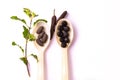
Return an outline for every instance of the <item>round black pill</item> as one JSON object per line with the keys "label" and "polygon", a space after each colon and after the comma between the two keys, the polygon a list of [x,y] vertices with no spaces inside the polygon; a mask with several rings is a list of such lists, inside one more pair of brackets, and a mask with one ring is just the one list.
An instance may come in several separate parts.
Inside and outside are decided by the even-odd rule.
{"label": "round black pill", "polygon": [[60,42],[64,42],[64,38],[60,37]]}
{"label": "round black pill", "polygon": [[64,42],[69,43],[70,42],[69,38],[65,37],[64,40]]}
{"label": "round black pill", "polygon": [[63,21],[62,24],[63,26],[67,26],[67,22],[65,21]]}
{"label": "round black pill", "polygon": [[60,32],[57,32],[57,36],[61,37],[60,36]]}
{"label": "round black pill", "polygon": [[64,36],[63,35],[63,33],[61,32],[57,32],[57,35],[60,37]]}
{"label": "round black pill", "polygon": [[69,35],[67,32],[63,31],[61,32],[63,32],[63,36],[61,37],[68,37]]}
{"label": "round black pill", "polygon": [[61,45],[61,47],[65,48],[67,46],[66,43],[62,42]]}
{"label": "round black pill", "polygon": [[68,26],[65,26],[64,28],[63,26],[63,30],[67,32],[71,30],[70,29]]}
{"label": "round black pill", "polygon": [[60,26],[59,24],[58,29],[58,30],[62,30],[63,29],[61,24]]}

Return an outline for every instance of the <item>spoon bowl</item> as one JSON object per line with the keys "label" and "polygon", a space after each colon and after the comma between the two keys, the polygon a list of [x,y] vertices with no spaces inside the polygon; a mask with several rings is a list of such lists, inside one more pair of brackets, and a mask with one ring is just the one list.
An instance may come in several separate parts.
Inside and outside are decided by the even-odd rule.
{"label": "spoon bowl", "polygon": [[37,39],[38,35],[36,32],[42,25],[45,29],[45,32],[48,36],[48,38],[44,46],[40,46],[35,40],[34,43],[36,47],[39,51],[43,51],[46,50],[46,49],[48,46],[50,42],[50,36],[49,38],[50,34],[49,31],[50,29],[46,22],[42,21],[38,22],[35,26],[35,27],[33,31],[34,36],[35,36]]}
{"label": "spoon bowl", "polygon": [[[58,29],[62,22],[65,21],[68,23],[68,26],[70,29],[69,33],[68,31],[70,41],[67,46],[68,47],[64,47],[66,48],[70,47],[71,44],[73,39],[73,34],[74,36],[73,32],[73,28],[71,22],[67,19],[60,19],[57,24],[56,27],[56,33],[55,31],[56,35],[56,39],[59,45],[61,45],[61,43],[59,37],[57,35]],[[62,48],[62,47],[61,46],[61,48]],[[63,47],[63,49],[64,49],[64,48]]]}

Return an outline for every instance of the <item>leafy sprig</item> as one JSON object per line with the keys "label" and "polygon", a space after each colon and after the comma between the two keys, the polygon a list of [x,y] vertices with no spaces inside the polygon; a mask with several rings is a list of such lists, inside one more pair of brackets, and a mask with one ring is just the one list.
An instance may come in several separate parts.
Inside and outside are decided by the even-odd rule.
{"label": "leafy sprig", "polygon": [[23,19],[19,18],[16,16],[11,16],[11,19],[20,21],[25,24],[26,24],[26,21]]}
{"label": "leafy sprig", "polygon": [[[23,24],[22,28],[23,26],[23,33],[22,31],[23,37],[25,40],[25,47],[24,48],[18,44],[14,41],[12,43],[13,46],[17,46],[19,49],[20,47],[20,49],[24,55],[24,56],[20,58],[21,62],[22,60],[23,62],[26,66],[28,73],[29,77],[30,75],[29,66],[28,55],[27,50],[28,52],[28,42],[30,41],[34,41],[36,39],[34,35],[31,33],[32,25],[33,23],[33,27],[37,22],[42,21],[47,22],[47,20],[43,19],[37,19],[36,21],[32,22],[34,18],[38,16],[36,13],[27,8],[23,8],[23,12],[28,16],[30,21],[29,26],[28,25],[25,19],[21,18],[20,18],[17,16],[13,16],[9,17],[13,20],[16,20],[22,22]],[[38,58],[37,55],[33,54],[29,55],[32,56],[35,60],[36,58],[37,63],[38,62]]]}
{"label": "leafy sprig", "polygon": [[13,46],[17,46],[19,48],[21,48],[19,49],[23,52],[21,53],[24,53],[24,50],[20,45],[13,41],[12,44]]}
{"label": "leafy sprig", "polygon": [[28,17],[32,19],[33,18],[37,17],[38,15],[34,13],[34,12],[27,8],[23,8],[24,12]]}

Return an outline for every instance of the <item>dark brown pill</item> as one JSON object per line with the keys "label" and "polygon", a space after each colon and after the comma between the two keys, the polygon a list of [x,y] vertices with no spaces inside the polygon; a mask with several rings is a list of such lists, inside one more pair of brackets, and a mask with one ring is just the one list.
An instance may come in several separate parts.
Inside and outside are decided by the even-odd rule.
{"label": "dark brown pill", "polygon": [[62,21],[62,25],[64,26],[67,26],[67,21]]}
{"label": "dark brown pill", "polygon": [[45,33],[41,39],[40,38],[41,42],[45,43],[47,41],[48,37],[47,33],[46,35]]}
{"label": "dark brown pill", "polygon": [[63,35],[63,33],[61,32],[57,32],[57,35],[60,37],[64,36]]}
{"label": "dark brown pill", "polygon": [[64,11],[58,19],[57,21],[57,23],[60,19],[65,18],[66,14],[67,16],[67,11]]}
{"label": "dark brown pill", "polygon": [[65,48],[67,45],[66,43],[62,42],[61,45],[61,47]]}
{"label": "dark brown pill", "polygon": [[45,33],[43,30],[38,36],[39,39],[43,37]]}
{"label": "dark brown pill", "polygon": [[43,31],[44,27],[42,26],[40,26],[37,31],[36,33],[39,34]]}
{"label": "dark brown pill", "polygon": [[39,39],[36,39],[37,44],[41,46],[45,46],[44,45]]}
{"label": "dark brown pill", "polygon": [[67,32],[71,30],[70,29],[68,26],[65,26],[64,28],[63,26],[63,30]]}
{"label": "dark brown pill", "polygon": [[63,32],[63,36],[61,37],[68,37],[70,35],[65,31],[61,31]]}
{"label": "dark brown pill", "polygon": [[68,37],[65,37],[64,40],[65,43],[69,43],[70,41]]}
{"label": "dark brown pill", "polygon": [[58,28],[59,31],[61,29],[61,25],[59,25]]}
{"label": "dark brown pill", "polygon": [[64,42],[64,38],[60,37],[60,42]]}

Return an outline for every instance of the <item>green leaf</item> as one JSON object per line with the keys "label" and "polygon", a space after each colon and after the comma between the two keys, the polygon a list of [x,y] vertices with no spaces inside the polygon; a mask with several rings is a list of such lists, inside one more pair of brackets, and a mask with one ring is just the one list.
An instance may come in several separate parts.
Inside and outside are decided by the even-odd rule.
{"label": "green leaf", "polygon": [[38,15],[33,12],[32,13],[32,17],[37,17]]}
{"label": "green leaf", "polygon": [[23,8],[24,13],[30,18],[35,18],[33,17],[39,16],[34,13],[34,12],[27,8]]}
{"label": "green leaf", "polygon": [[21,19],[21,23],[22,22],[26,24],[26,21],[23,19]]}
{"label": "green leaf", "polygon": [[19,45],[18,46],[21,50],[24,54],[24,49]]}
{"label": "green leaf", "polygon": [[23,36],[25,39],[29,39],[29,35],[30,33],[27,27],[23,26],[24,31],[23,32]]}
{"label": "green leaf", "polygon": [[10,18],[14,20],[18,20],[20,19],[16,16],[11,16]]}
{"label": "green leaf", "polygon": [[37,23],[40,21],[43,21],[47,23],[47,20],[43,19],[39,19],[35,21],[34,24],[35,26],[36,24]]}
{"label": "green leaf", "polygon": [[26,57],[21,57],[20,60],[23,61],[23,62],[27,67],[28,61]]}
{"label": "green leaf", "polygon": [[13,46],[17,45],[13,40],[12,44]]}
{"label": "green leaf", "polygon": [[24,49],[19,45],[15,42],[13,40],[12,45],[14,46],[18,46],[16,47],[20,48],[20,49],[24,54]]}
{"label": "green leaf", "polygon": [[27,16],[32,17],[31,12],[28,8],[23,8],[24,12]]}
{"label": "green leaf", "polygon": [[19,18],[16,16],[11,16],[11,19],[20,21],[25,24],[26,24],[26,21],[23,19]]}
{"label": "green leaf", "polygon": [[36,39],[34,35],[33,34],[29,34],[29,39],[30,41],[34,41]]}
{"label": "green leaf", "polygon": [[37,55],[33,54],[30,55],[37,60],[37,63],[39,61]]}

